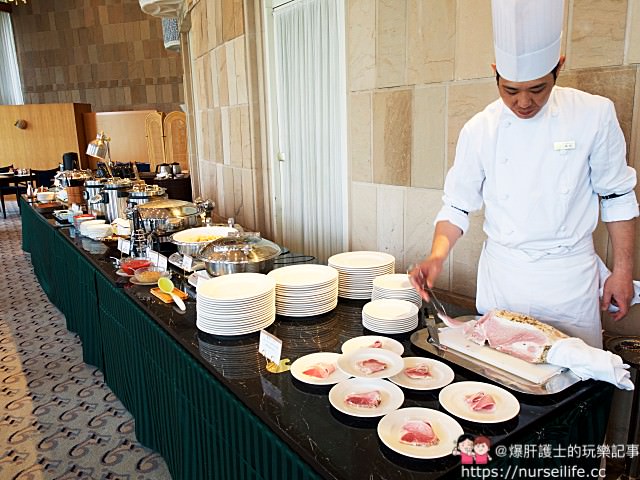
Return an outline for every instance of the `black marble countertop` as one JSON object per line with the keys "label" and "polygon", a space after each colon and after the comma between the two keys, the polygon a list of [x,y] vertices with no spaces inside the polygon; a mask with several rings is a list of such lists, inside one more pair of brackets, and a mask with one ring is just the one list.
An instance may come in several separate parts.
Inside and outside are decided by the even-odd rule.
{"label": "black marble countertop", "polygon": [[[165,304],[149,293],[150,287],[132,285],[127,278],[116,275],[111,257],[121,257],[114,244],[109,245],[76,236],[73,228],[62,228],[61,233],[71,242],[108,278],[123,288],[123,292],[130,297],[258,417],[319,473],[325,478],[346,479],[366,478],[421,479],[456,478],[459,474],[459,457],[450,456],[432,460],[415,460],[399,455],[385,446],[378,438],[376,428],[379,418],[365,419],[347,416],[332,407],[328,399],[329,386],[314,386],[299,382],[288,372],[276,374],[266,371],[266,360],[258,354],[259,333],[240,337],[216,337],[199,331],[196,327],[196,310],[195,291],[179,272],[174,272],[173,280],[176,286],[190,293],[186,312],[181,312],[171,304]],[[319,351],[338,352],[345,341],[357,336],[376,333],[363,329],[360,310],[366,301],[341,300],[337,308],[328,314],[308,319],[278,318],[267,330],[283,341],[282,358],[289,358],[292,362],[303,355]],[[588,381],[579,383],[558,394],[546,396],[530,396],[514,392],[522,408],[516,418],[500,424],[479,424],[457,419],[466,433],[489,436],[494,444],[509,444],[539,429],[553,416],[564,409],[573,408],[579,401],[590,397],[603,386],[598,382]],[[418,406],[444,411],[438,401],[439,390],[423,392],[405,390],[404,407]],[[405,356],[430,356],[426,352],[412,345],[408,334],[390,335],[404,344]],[[455,381],[470,380],[487,381],[454,365]],[[450,303],[451,314],[455,316],[476,312]],[[422,319],[419,328],[425,327]]]}

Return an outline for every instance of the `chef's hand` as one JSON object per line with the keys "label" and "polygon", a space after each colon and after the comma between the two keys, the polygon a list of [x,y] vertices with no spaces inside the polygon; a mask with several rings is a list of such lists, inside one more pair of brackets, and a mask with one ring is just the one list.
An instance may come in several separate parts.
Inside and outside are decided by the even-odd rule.
{"label": "chef's hand", "polygon": [[432,288],[436,279],[442,270],[443,268],[444,259],[432,255],[418,265],[412,265],[408,273],[410,281],[414,287],[423,299],[428,302],[430,298],[424,287],[425,283],[430,288]]}
{"label": "chef's hand", "polygon": [[610,317],[616,321],[622,319],[628,312],[634,294],[633,281],[630,276],[623,274],[618,274],[614,271],[606,280],[604,284],[601,305],[601,310],[606,311],[612,303],[620,309],[614,313],[610,313]]}

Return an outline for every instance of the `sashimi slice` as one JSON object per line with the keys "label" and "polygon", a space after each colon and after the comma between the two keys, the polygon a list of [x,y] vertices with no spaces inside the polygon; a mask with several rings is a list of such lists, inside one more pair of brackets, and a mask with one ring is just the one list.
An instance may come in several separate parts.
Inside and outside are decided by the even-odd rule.
{"label": "sashimi slice", "polygon": [[320,362],[320,363],[314,365],[310,368],[304,371],[303,370],[303,374],[321,379],[325,379],[329,377],[336,369],[335,365],[327,363]]}
{"label": "sashimi slice", "polygon": [[465,326],[467,323],[466,321],[462,321],[456,320],[442,313],[438,312],[437,315],[444,323],[447,326],[453,328],[457,328]]}
{"label": "sashimi slice", "polygon": [[429,366],[427,363],[417,363],[414,367],[406,368],[404,371],[405,375],[413,379],[421,379],[431,377],[431,374]]}
{"label": "sashimi slice", "polygon": [[346,396],[344,400],[346,404],[356,407],[361,408],[375,408],[379,406],[382,400],[380,393],[377,389],[373,391],[360,393],[353,393]]}
{"label": "sashimi slice", "polygon": [[369,345],[368,349],[369,348],[382,348],[383,344],[382,345],[382,341],[378,340],[375,340],[373,344]]}
{"label": "sashimi slice", "polygon": [[490,395],[483,392],[477,392],[477,393],[465,396],[465,402],[473,411],[480,412],[492,412],[495,408],[495,399]]}
{"label": "sashimi slice", "polygon": [[357,366],[364,374],[369,375],[383,370],[387,368],[387,364],[376,359],[366,359],[356,363]]}
{"label": "sashimi slice", "polygon": [[416,446],[422,446],[426,447],[436,445],[439,443],[439,439],[428,421],[420,420],[411,420],[403,425],[401,434],[400,442],[403,443]]}

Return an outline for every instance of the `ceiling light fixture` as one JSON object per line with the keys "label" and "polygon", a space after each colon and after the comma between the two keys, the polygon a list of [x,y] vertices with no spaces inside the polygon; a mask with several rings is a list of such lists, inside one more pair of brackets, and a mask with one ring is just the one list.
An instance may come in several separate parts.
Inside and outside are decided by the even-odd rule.
{"label": "ceiling light fixture", "polygon": [[0,3],[10,4],[14,4],[17,6],[21,1],[24,5],[25,4],[28,2],[25,0],[0,0]]}

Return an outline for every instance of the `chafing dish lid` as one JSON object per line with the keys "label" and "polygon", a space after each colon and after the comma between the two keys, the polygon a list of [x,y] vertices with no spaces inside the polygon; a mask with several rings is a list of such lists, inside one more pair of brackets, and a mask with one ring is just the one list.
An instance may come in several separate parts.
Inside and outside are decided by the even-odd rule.
{"label": "chafing dish lid", "polygon": [[166,189],[157,185],[134,184],[129,193],[129,198],[143,198],[151,196],[161,196],[165,194]]}
{"label": "chafing dish lid", "polygon": [[102,186],[106,189],[126,189],[131,187],[132,183],[130,179],[123,179],[116,177],[107,180]]}
{"label": "chafing dish lid", "polygon": [[186,201],[169,199],[157,199],[137,206],[140,218],[145,219],[161,219],[180,218],[194,215],[199,213],[198,209],[195,204]]}
{"label": "chafing dish lid", "polygon": [[232,235],[214,240],[205,247],[199,256],[208,261],[219,261],[235,263],[258,262],[272,259],[280,255],[281,249],[277,244],[261,237],[255,233],[246,233],[248,234]]}

